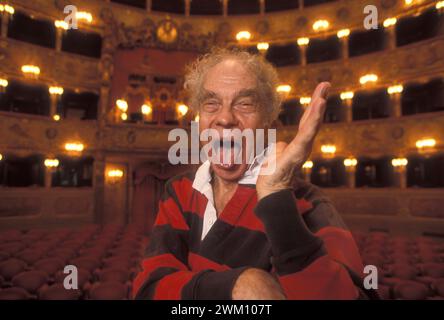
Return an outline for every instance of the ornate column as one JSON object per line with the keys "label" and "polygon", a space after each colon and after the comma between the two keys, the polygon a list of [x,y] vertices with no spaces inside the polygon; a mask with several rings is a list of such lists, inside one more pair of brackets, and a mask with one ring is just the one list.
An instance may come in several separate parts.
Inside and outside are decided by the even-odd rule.
{"label": "ornate column", "polygon": [[301,66],[306,66],[307,64],[307,49],[308,41],[306,44],[303,40],[299,39],[298,40],[299,49],[301,50],[301,55],[300,59]]}
{"label": "ornate column", "polygon": [[55,115],[57,114],[57,106],[59,95],[55,94],[50,94],[50,110],[49,115],[52,120],[54,116]]}
{"label": "ornate column", "polygon": [[311,180],[311,174],[313,166],[313,162],[309,160],[303,164],[302,169],[303,177],[306,182],[310,182]]}
{"label": "ornate column", "polygon": [[267,0],[259,0],[260,10],[260,14],[262,17],[265,13],[265,1]]}
{"label": "ornate column", "polygon": [[304,0],[298,0],[298,6],[301,11],[304,7]]}
{"label": "ornate column", "polygon": [[99,224],[103,223],[104,219],[104,209],[105,201],[104,203],[105,191],[105,155],[101,152],[96,152],[94,158],[94,174],[93,178],[94,196],[94,203],[95,213],[94,222]]}
{"label": "ornate column", "polygon": [[152,0],[146,0],[146,9],[148,13],[151,13],[152,9]]}
{"label": "ornate column", "polygon": [[390,102],[391,106],[390,115],[397,118],[401,116],[402,114],[401,96],[401,92],[397,92],[390,95]]}
{"label": "ornate column", "polygon": [[227,17],[228,13],[228,0],[220,0],[222,1],[223,17]]}
{"label": "ornate column", "polygon": [[341,93],[341,98],[343,102],[344,109],[342,113],[343,117],[343,119],[342,120],[348,123],[351,123],[353,120],[353,107],[352,109],[353,101],[353,92],[343,92],[345,93]]}
{"label": "ornate column", "polygon": [[400,117],[402,114],[402,103],[401,105],[402,99],[401,101],[402,96],[401,95],[403,91],[403,85],[399,84],[398,85],[394,85],[387,88],[387,91],[390,96],[389,109],[389,113],[391,117]]}
{"label": "ornate column", "polygon": [[341,47],[341,58],[344,59],[348,59],[349,57],[349,42],[348,37],[342,37],[341,39],[340,37]]}
{"label": "ornate column", "polygon": [[45,159],[44,164],[45,168],[44,177],[44,184],[45,188],[50,188],[52,185],[52,174],[56,169],[59,165],[59,160],[55,158],[53,154],[52,154],[47,158]]}
{"label": "ornate column", "polygon": [[45,165],[44,180],[44,184],[45,188],[51,188],[52,184],[52,176],[53,168],[46,166]]}
{"label": "ornate column", "polygon": [[1,36],[5,38],[7,37],[8,29],[9,17],[9,13],[5,12],[2,13],[1,22]]}
{"label": "ornate column", "polygon": [[56,51],[60,52],[62,47],[62,42],[63,34],[64,30],[61,28],[56,28]]}
{"label": "ornate column", "polygon": [[188,17],[190,16],[190,5],[192,0],[185,0],[185,16]]}
{"label": "ornate column", "polygon": [[[103,124],[108,117],[111,118],[107,120],[111,120],[112,116],[111,112],[108,112],[109,104],[109,96],[110,92],[111,84],[114,68],[114,64],[113,57],[116,45],[115,34],[117,26],[114,25],[114,28],[105,28],[107,31],[103,38],[103,42],[101,58],[99,64],[99,70],[102,78],[101,81],[101,85],[99,91],[99,98],[98,115],[99,125]],[[111,17],[107,17],[107,21],[103,21],[109,24],[113,24],[114,20],[112,16]]]}
{"label": "ornate column", "polygon": [[392,165],[394,168],[394,186],[403,189],[407,187],[407,169],[406,171],[408,160],[405,158],[395,158],[397,159],[392,159]]}
{"label": "ornate column", "polygon": [[395,49],[396,47],[396,34],[395,25],[392,25],[385,28],[385,47],[388,49]]}
{"label": "ornate column", "polygon": [[356,170],[357,160],[354,158],[349,158],[344,160],[344,164],[346,171],[346,186],[349,188],[355,188],[356,184]]}

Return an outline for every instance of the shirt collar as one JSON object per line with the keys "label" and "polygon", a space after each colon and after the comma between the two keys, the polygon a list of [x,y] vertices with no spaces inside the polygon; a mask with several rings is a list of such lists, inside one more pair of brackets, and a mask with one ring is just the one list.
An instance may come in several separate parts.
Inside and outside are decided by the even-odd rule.
{"label": "shirt collar", "polygon": [[[211,173],[211,165],[209,160],[206,160],[197,170],[195,176],[192,187],[203,194],[208,194],[209,191],[212,191],[210,182],[212,178]],[[254,158],[252,162],[243,176],[238,182],[240,184],[251,184],[255,185],[260,171],[261,166],[265,159],[268,151],[270,147],[267,147],[258,155]]]}

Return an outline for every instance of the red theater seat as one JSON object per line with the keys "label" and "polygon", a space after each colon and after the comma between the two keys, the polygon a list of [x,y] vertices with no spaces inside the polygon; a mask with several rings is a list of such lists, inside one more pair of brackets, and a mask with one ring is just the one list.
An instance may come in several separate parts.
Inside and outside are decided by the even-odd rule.
{"label": "red theater seat", "polygon": [[86,249],[80,250],[79,255],[83,257],[96,257],[96,258],[100,259],[106,256],[107,252],[107,249],[100,247],[92,247]]}
{"label": "red theater seat", "polygon": [[55,250],[48,253],[48,257],[58,258],[59,259],[65,264],[76,255],[74,250],[72,249],[66,249],[62,248],[62,249]]}
{"label": "red theater seat", "polygon": [[125,283],[131,280],[131,272],[125,269],[111,268],[108,269],[105,269],[98,272],[98,277],[101,282],[116,281],[121,283]]}
{"label": "red theater seat", "polygon": [[111,257],[113,258],[104,259],[104,267],[106,268],[110,268],[129,269],[133,267],[134,267],[135,263],[133,260],[125,258],[117,257]]}
{"label": "red theater seat", "polygon": [[428,277],[430,276],[419,276],[415,278],[415,281],[420,282],[428,286],[431,286],[436,280],[436,278]]}
{"label": "red theater seat", "polygon": [[91,288],[89,292],[89,298],[92,300],[122,300],[128,298],[128,286],[116,281],[107,281],[109,282],[98,283],[94,284]]}
{"label": "red theater seat", "polygon": [[4,279],[8,281],[10,280],[16,275],[26,270],[27,264],[23,261],[15,258],[11,258],[7,260],[6,260],[1,263],[0,264],[0,275],[4,277]]}
{"label": "red theater seat", "polygon": [[63,284],[58,283],[50,286],[46,286],[42,288],[39,292],[38,296],[40,300],[78,300],[81,296],[82,294],[80,290],[70,289],[69,290],[64,288]]}
{"label": "red theater seat", "polygon": [[119,247],[111,250],[110,251],[110,252],[113,257],[121,257],[127,259],[133,259],[137,258],[141,256],[141,254],[140,250],[139,250],[132,248]]}
{"label": "red theater seat", "polygon": [[390,287],[393,287],[398,284],[404,281],[406,281],[395,277],[379,277],[379,280],[381,283]]}
{"label": "red theater seat", "polygon": [[444,279],[438,279],[440,280],[435,280],[432,285],[432,287],[437,294],[442,297],[444,297]]}
{"label": "red theater seat", "polygon": [[12,280],[13,286],[22,288],[29,292],[33,294],[48,281],[48,276],[45,272],[41,271],[26,271],[28,272],[23,272],[15,276]]}
{"label": "red theater seat", "polygon": [[[92,275],[88,270],[80,268],[78,268],[78,272],[77,276],[78,276],[77,280],[78,288],[83,290],[84,288],[90,284],[92,279]],[[64,283],[64,279],[69,275],[61,271],[56,274],[55,281],[62,284]]]}
{"label": "red theater seat", "polygon": [[8,242],[10,243],[1,244],[0,247],[0,251],[8,253],[12,256],[16,255],[19,252],[26,247],[26,245],[20,242]]}
{"label": "red theater seat", "polygon": [[426,263],[426,264],[419,265],[421,269],[424,274],[425,275],[434,278],[444,278],[444,264],[442,263]]}
{"label": "red theater seat", "polygon": [[427,286],[421,283],[416,282],[412,281],[404,281],[394,286],[393,290],[395,299],[412,300],[425,300],[430,293],[430,291]]}
{"label": "red theater seat", "polygon": [[5,231],[0,233],[0,243],[15,241],[19,241],[23,235],[23,233],[19,230],[14,229],[12,230]]}
{"label": "red theater seat", "polygon": [[444,300],[444,297],[440,296],[434,296],[432,297],[428,297],[425,299],[430,300]]}
{"label": "red theater seat", "polygon": [[29,230],[26,234],[27,236],[31,236],[37,238],[35,239],[39,239],[47,235],[49,231],[48,230],[40,229],[31,229],[33,230]]}
{"label": "red theater seat", "polygon": [[40,250],[34,249],[26,249],[16,255],[19,259],[24,261],[29,264],[32,264],[39,260],[44,254],[45,253]]}
{"label": "red theater seat", "polygon": [[60,251],[61,250],[71,250],[75,252],[76,252],[83,246],[84,242],[83,240],[72,240],[64,242],[59,246]]}
{"label": "red theater seat", "polygon": [[383,256],[379,254],[362,254],[362,257],[364,265],[374,265],[378,267],[382,267],[385,263],[386,262],[386,258]]}
{"label": "red theater seat", "polygon": [[13,288],[9,288],[1,290],[0,291],[0,300],[26,300],[31,299],[31,296],[25,289],[16,287],[11,287]]}
{"label": "red theater seat", "polygon": [[57,258],[45,258],[47,259],[42,259],[38,261],[34,264],[34,268],[45,272],[50,276],[52,276],[58,271],[63,269],[64,268],[64,264],[62,260]]}
{"label": "red theater seat", "polygon": [[405,253],[394,253],[390,255],[390,259],[393,264],[406,264],[406,265],[418,263],[419,262],[419,258],[411,254]]}
{"label": "red theater seat", "polygon": [[382,284],[378,284],[378,288],[377,291],[381,299],[387,300],[390,299],[390,287]]}
{"label": "red theater seat", "polygon": [[78,268],[82,268],[87,270],[91,272],[100,267],[100,260],[96,258],[86,257],[80,257],[82,258],[77,258],[70,261],[70,263]]}
{"label": "red theater seat", "polygon": [[407,280],[414,279],[418,274],[418,270],[414,267],[407,265],[391,265],[389,269],[394,277]]}
{"label": "red theater seat", "polygon": [[1,262],[8,259],[11,255],[10,254],[6,252],[0,251],[0,262]]}

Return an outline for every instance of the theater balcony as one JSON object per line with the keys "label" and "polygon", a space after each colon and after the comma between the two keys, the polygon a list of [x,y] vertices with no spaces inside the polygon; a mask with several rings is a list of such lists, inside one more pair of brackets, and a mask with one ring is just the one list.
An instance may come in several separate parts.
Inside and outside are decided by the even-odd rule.
{"label": "theater balcony", "polygon": [[[183,87],[185,66],[215,46],[244,49],[262,56],[277,68],[281,84],[276,89],[282,95],[282,110],[275,124],[279,140],[290,141],[295,136],[301,116],[309,104],[311,93],[320,81],[329,81],[332,85],[323,124],[310,156],[299,172],[300,178],[322,187],[352,231],[366,263],[381,267],[380,294],[389,299],[442,299],[444,295],[444,209],[444,1],[416,0],[408,1],[380,0],[371,9],[367,0],[79,0],[64,14],[66,1],[33,0],[11,0],[0,3],[0,297],[29,299],[123,299],[129,297],[130,284],[138,270],[157,211],[157,204],[167,180],[193,166],[170,164],[168,150],[175,143],[168,138],[172,129],[191,130],[191,122],[200,116],[189,107],[189,99]],[[82,265],[82,286],[67,297],[61,283],[62,271],[60,261]],[[375,7],[378,15],[368,20]]]}
{"label": "theater balcony", "polygon": [[1,11],[0,66],[0,228],[77,225],[88,223],[140,224],[148,232],[154,218],[158,199],[166,180],[185,169],[168,163],[167,152],[173,142],[167,140],[170,130],[176,128],[190,129],[190,122],[198,117],[188,107],[188,98],[182,86],[185,65],[214,46],[240,47],[261,55],[277,67],[282,87],[278,88],[283,98],[282,111],[276,124],[279,138],[289,142],[296,132],[299,120],[310,99],[311,93],[319,81],[331,81],[332,88],[322,129],[313,147],[312,155],[302,170],[301,177],[323,188],[352,228],[363,231],[376,230],[398,234],[434,235],[444,236],[444,59],[444,15],[439,1],[378,1],[378,17],[375,29],[367,30],[363,23],[366,0],[304,0],[284,1],[250,0],[246,1],[154,0],[80,0],[75,2],[80,14],[77,29],[67,29],[61,1],[8,1],[12,9]]}

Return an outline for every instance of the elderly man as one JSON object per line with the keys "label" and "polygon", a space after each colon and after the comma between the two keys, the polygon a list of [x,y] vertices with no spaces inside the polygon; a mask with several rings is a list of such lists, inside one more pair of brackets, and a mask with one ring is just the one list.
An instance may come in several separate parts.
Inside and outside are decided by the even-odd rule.
{"label": "elderly man", "polygon": [[[152,233],[151,243],[142,264],[142,270],[133,282],[133,297],[138,299],[354,299],[367,296],[361,280],[363,268],[357,248],[350,233],[327,198],[315,187],[296,178],[296,174],[311,152],[312,145],[323,118],[330,83],[321,83],[317,87],[299,125],[297,134],[290,143],[276,142],[274,159],[263,158],[249,164],[245,160],[238,164],[231,161],[212,162],[207,160],[194,172],[173,178],[166,184],[166,193],[160,202],[158,214]],[[190,96],[190,106],[200,114],[199,130],[214,129],[221,133],[225,129],[269,129],[279,113],[280,101],[276,92],[277,74],[273,67],[261,57],[242,51],[218,49],[202,57],[190,66],[184,82]],[[254,165],[264,166],[274,160],[275,169],[270,175],[249,168]]]}

